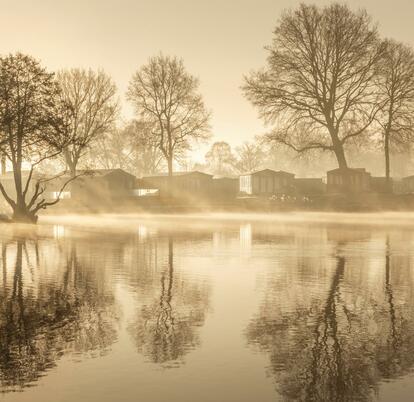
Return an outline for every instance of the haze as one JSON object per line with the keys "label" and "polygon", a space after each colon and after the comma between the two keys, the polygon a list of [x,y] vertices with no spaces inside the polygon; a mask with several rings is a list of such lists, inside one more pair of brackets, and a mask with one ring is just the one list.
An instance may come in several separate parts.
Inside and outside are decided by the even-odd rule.
{"label": "haze", "polygon": [[[107,0],[39,1],[22,0],[18,1],[2,1],[2,14],[0,26],[0,54],[18,51],[30,54],[41,60],[42,64],[53,70],[70,67],[102,68],[115,79],[123,105],[123,118],[130,118],[133,110],[125,101],[125,92],[132,73],[151,56],[159,52],[181,56],[188,70],[200,78],[201,87],[206,103],[213,113],[212,124],[213,140],[224,140],[235,146],[265,130],[254,109],[243,97],[239,88],[244,74],[263,65],[265,58],[264,46],[270,42],[272,31],[283,9],[296,6],[300,1],[250,0],[207,1],[181,0],[156,0],[150,1],[134,0]],[[372,0],[358,1],[348,1],[353,8],[364,7],[378,22],[383,36],[389,36],[404,42],[413,43],[414,29],[412,22],[414,4],[407,0],[389,2]],[[206,147],[194,151],[197,160],[205,153]],[[315,5],[328,2],[314,1]]]}

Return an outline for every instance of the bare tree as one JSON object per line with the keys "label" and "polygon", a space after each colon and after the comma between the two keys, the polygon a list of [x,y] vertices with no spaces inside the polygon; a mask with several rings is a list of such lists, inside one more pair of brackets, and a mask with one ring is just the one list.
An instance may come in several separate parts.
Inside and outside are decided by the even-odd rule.
{"label": "bare tree", "polygon": [[266,68],[247,77],[244,89],[246,96],[259,110],[261,116],[268,123],[276,123],[276,128],[271,138],[301,152],[314,149],[333,151],[341,168],[347,167],[344,145],[349,140],[362,134],[372,122],[378,110],[376,99],[377,94],[374,79],[383,51],[383,47],[379,40],[376,28],[365,11],[352,12],[347,5],[334,4],[321,8],[311,5],[302,4],[296,9],[285,12],[275,30],[272,45],[267,48],[269,54]]}
{"label": "bare tree", "polygon": [[154,174],[162,165],[163,156],[159,148],[155,137],[152,132],[152,128],[153,124],[136,120],[132,120],[123,127],[116,127],[97,137],[93,148],[89,151],[87,156],[89,165],[106,169],[121,168],[139,177],[150,174]]}
{"label": "bare tree", "polygon": [[262,167],[266,159],[266,155],[261,144],[257,142],[246,142],[242,144],[242,146],[236,148],[237,170],[241,173],[252,172]]}
{"label": "bare tree", "polygon": [[208,171],[215,175],[220,175],[225,176],[233,173],[236,163],[236,159],[232,151],[231,147],[228,143],[223,141],[219,141],[212,144],[210,149],[205,156]]}
{"label": "bare tree", "polygon": [[[67,133],[68,115],[69,110],[66,104],[61,102],[60,90],[52,73],[49,73],[32,57],[18,53],[0,58],[0,128],[2,147],[2,151],[10,161],[13,168],[14,188],[13,194],[0,183],[0,191],[7,202],[13,210],[13,220],[36,222],[38,211],[56,203],[59,199],[49,202],[42,198],[45,188],[41,180],[37,180],[33,192],[29,191],[34,178],[33,174],[36,167],[43,161],[58,156],[69,141]],[[22,169],[24,161],[31,163],[31,168],[27,178],[23,178]]]}
{"label": "bare tree", "polygon": [[151,134],[156,138],[157,146],[161,151],[167,163],[169,178],[173,173],[173,162],[179,153],[190,148],[192,141],[208,139],[209,133],[209,114],[206,110],[201,96],[198,92],[199,83],[197,79],[186,71],[182,60],[175,57],[160,55],[149,59],[148,63],[140,68],[133,76],[128,88],[127,97],[135,107],[140,119],[153,124]]}
{"label": "bare tree", "polygon": [[392,145],[400,146],[408,143],[412,141],[414,133],[414,51],[409,47],[391,40],[386,41],[386,49],[380,71],[378,84],[382,98],[382,106],[381,113],[378,114],[377,120],[382,130],[385,161],[385,175],[388,181],[390,178],[390,149]]}
{"label": "bare tree", "polygon": [[73,113],[70,131],[70,135],[73,139],[70,145],[65,148],[63,154],[67,165],[73,178],[76,174],[76,171],[79,161],[85,153],[92,142],[100,135],[104,134],[113,124],[117,115],[118,109],[118,103],[116,97],[116,87],[111,78],[101,70],[96,72],[91,70],[75,69],[61,71],[57,74],[57,78],[61,87],[64,99],[71,107]]}

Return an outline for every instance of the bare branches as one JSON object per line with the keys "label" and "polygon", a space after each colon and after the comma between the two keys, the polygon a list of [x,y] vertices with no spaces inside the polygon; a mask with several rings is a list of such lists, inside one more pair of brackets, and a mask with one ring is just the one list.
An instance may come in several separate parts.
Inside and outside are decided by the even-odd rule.
{"label": "bare branches", "polygon": [[[57,156],[63,150],[55,147],[57,143],[66,144],[67,115],[68,109],[61,99],[61,92],[52,74],[43,69],[37,61],[29,56],[18,53],[0,58],[0,129],[1,153],[9,159],[13,167],[14,191],[15,197],[11,195],[11,190],[0,183],[0,191],[13,210],[14,219],[36,221],[35,213],[31,210],[32,202],[26,203],[26,199],[34,173],[34,168],[43,161]],[[32,162],[32,167],[25,183],[22,173],[22,164],[24,160]],[[35,193],[39,195],[41,190],[37,189]]]}
{"label": "bare branches", "polygon": [[236,166],[239,173],[253,172],[257,170],[262,167],[266,156],[262,146],[258,140],[255,142],[246,142],[241,146],[236,148],[237,158]]}
{"label": "bare branches", "polygon": [[223,141],[219,141],[212,144],[210,150],[206,153],[205,158],[207,166],[209,172],[215,175],[224,176],[228,175],[232,173],[236,165],[236,159],[232,151],[231,147],[228,143]]}
{"label": "bare branches", "polygon": [[139,177],[156,173],[161,167],[164,158],[158,146],[158,138],[154,134],[155,128],[153,123],[137,120],[133,120],[121,127],[117,127],[110,130],[96,139],[93,149],[87,154],[88,162],[97,167],[108,169],[120,168],[129,172]]}
{"label": "bare branches", "polygon": [[[68,132],[69,144],[65,145],[64,157],[72,175],[76,176],[76,168],[79,160],[93,141],[112,127],[118,113],[118,103],[116,97],[116,87],[111,78],[102,71],[95,72],[91,70],[73,69],[59,72],[57,76],[58,81],[62,90],[62,96],[65,103],[69,105],[72,112]],[[62,147],[63,143],[59,143],[57,147]]]}
{"label": "bare branches", "polygon": [[[379,108],[377,88],[374,80],[384,48],[378,39],[377,31],[365,11],[353,12],[345,5],[334,4],[323,8],[302,4],[297,9],[285,12],[275,30],[272,45],[268,47],[269,55],[266,68],[247,77],[243,89],[248,99],[258,108],[260,115],[267,123],[278,124],[275,139],[300,152],[312,149],[330,150],[335,152],[340,167],[347,167],[343,144],[349,139],[363,134],[368,126],[372,123]],[[294,130],[306,130],[301,136],[301,144],[296,143],[295,138],[288,137]],[[345,128],[352,127],[353,131],[348,132]]]}
{"label": "bare branches", "polygon": [[206,110],[201,95],[197,93],[199,84],[197,79],[186,72],[183,62],[175,57],[159,55],[150,59],[148,63],[135,73],[128,88],[127,97],[134,105],[139,116],[143,121],[150,122],[153,126],[152,134],[156,139],[158,147],[167,161],[169,173],[172,173],[172,162],[178,153],[184,149],[188,149],[191,141],[208,139],[209,133],[209,114]]}
{"label": "bare branches", "polygon": [[400,146],[408,143],[412,141],[414,137],[414,51],[409,47],[391,40],[385,41],[386,49],[381,65],[380,72],[378,76],[377,83],[381,97],[381,108],[380,112],[376,118],[377,123],[381,127],[385,160],[385,174],[388,179],[390,176],[390,148],[395,145]]}
{"label": "bare branches", "polygon": [[36,214],[40,210],[57,204],[61,199],[62,194],[70,183],[77,179],[81,175],[71,176],[68,180],[66,180],[57,193],[56,199],[52,201],[48,201],[44,198],[39,200],[40,196],[44,193],[45,187],[40,188],[40,182],[37,182],[36,185],[35,192],[29,204],[32,209],[33,205],[32,213]]}

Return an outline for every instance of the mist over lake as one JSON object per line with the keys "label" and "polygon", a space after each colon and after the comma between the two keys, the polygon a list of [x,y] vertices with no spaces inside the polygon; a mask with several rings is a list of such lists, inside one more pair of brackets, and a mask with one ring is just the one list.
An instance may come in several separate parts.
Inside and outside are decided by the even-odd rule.
{"label": "mist over lake", "polygon": [[411,216],[393,214],[381,222],[379,215],[352,216],[303,214],[285,215],[177,217],[119,216],[52,218],[42,219],[37,226],[1,225],[0,390],[4,401],[50,400],[50,394],[57,401],[181,401],[365,400],[387,400],[410,401],[414,386],[413,241],[414,220]]}

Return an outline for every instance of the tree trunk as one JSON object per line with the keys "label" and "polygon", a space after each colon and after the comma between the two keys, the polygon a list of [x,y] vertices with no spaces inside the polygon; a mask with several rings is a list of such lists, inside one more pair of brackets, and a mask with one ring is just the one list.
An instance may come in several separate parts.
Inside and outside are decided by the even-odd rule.
{"label": "tree trunk", "polygon": [[167,160],[168,166],[168,186],[167,184],[168,197],[171,199],[173,196],[173,161],[172,157],[168,157],[168,162]]}
{"label": "tree trunk", "polygon": [[[16,196],[16,200],[15,205],[12,206],[13,210],[12,220],[16,222],[29,223],[37,223],[37,216],[28,209],[25,198],[24,191],[27,183],[23,181],[22,176],[21,161],[13,161],[13,171],[15,186]],[[28,180],[29,178],[25,179]]]}
{"label": "tree trunk", "polygon": [[385,133],[384,142],[385,163],[385,175],[387,184],[389,184],[390,180],[390,159],[389,140],[389,135],[388,128]]}
{"label": "tree trunk", "polygon": [[77,160],[73,159],[70,153],[67,149],[65,149],[64,154],[65,161],[68,169],[69,169],[70,175],[73,179],[76,176]]}
{"label": "tree trunk", "polygon": [[7,169],[6,164],[6,156],[3,154],[1,154],[1,162],[0,160],[1,166],[1,172],[0,172],[1,174],[5,174]]}
{"label": "tree trunk", "polygon": [[23,183],[22,176],[21,161],[13,161],[13,172],[15,188],[16,196],[16,205],[13,209],[13,220],[16,215],[16,218],[22,218],[26,215],[26,206],[24,192],[24,188],[27,183]]}
{"label": "tree trunk", "polygon": [[338,162],[339,168],[344,169],[348,168],[348,167],[343,146],[338,140],[336,144],[334,142],[334,152]]}
{"label": "tree trunk", "polygon": [[70,175],[73,179],[76,175],[76,164],[72,164],[67,167],[69,167]]}
{"label": "tree trunk", "polygon": [[3,278],[3,295],[5,296],[7,293],[7,286],[6,288],[7,280],[7,242],[6,244],[3,240],[2,245],[2,254],[1,259],[2,257]]}
{"label": "tree trunk", "polygon": [[13,222],[26,223],[30,223],[34,224],[37,223],[38,219],[37,215],[28,210],[24,204],[24,206],[20,205],[16,205],[16,206],[13,210],[12,220]]}

